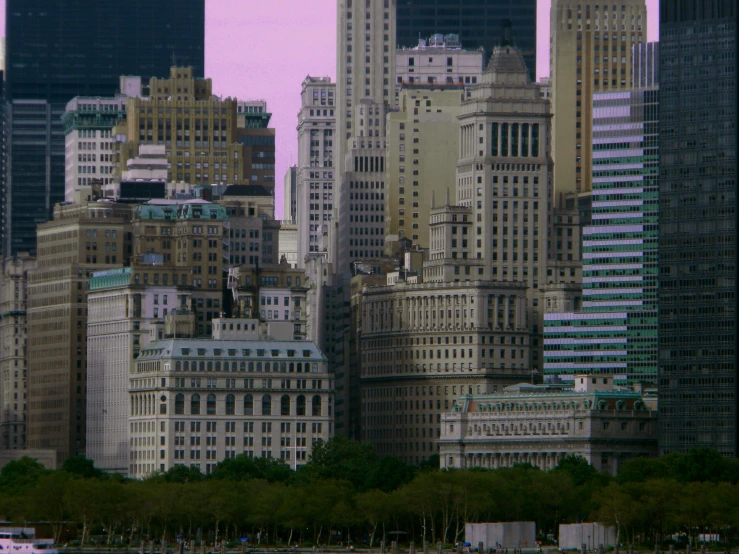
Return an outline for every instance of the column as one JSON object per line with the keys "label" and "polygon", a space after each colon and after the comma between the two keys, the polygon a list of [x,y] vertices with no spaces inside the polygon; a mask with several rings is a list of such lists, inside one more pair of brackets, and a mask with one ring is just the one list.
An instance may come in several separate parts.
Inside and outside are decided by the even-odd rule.
{"label": "column", "polygon": [[479,292],[475,297],[475,307],[477,315],[476,320],[476,324],[478,329],[483,328],[485,319],[485,314],[487,307],[485,301],[485,295]]}
{"label": "column", "polygon": [[508,296],[504,296],[504,329],[508,329],[510,324],[509,319],[510,310],[509,312],[510,301],[510,297]]}
{"label": "column", "polygon": [[499,323],[498,320],[499,300],[499,296],[497,293],[495,296],[494,294],[493,311],[493,319],[492,321],[493,325],[493,329],[497,329]]}

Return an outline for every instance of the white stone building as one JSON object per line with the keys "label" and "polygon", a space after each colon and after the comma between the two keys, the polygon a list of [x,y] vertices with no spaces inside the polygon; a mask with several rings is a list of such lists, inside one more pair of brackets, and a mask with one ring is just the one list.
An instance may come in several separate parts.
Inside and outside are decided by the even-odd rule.
{"label": "white stone building", "polygon": [[314,77],[308,76],[302,84],[301,97],[301,107],[298,117],[298,158],[296,192],[296,220],[298,235],[297,255],[299,267],[303,267],[306,254],[327,250],[323,240],[324,227],[331,218],[336,203],[335,158],[339,138],[336,131],[336,83],[332,83],[330,77]]}
{"label": "white stone building", "polygon": [[[333,374],[328,373],[326,359],[314,343],[306,341],[267,341],[252,338],[224,339],[168,339],[151,342],[142,352],[130,377],[129,393],[130,477],[140,478],[179,465],[195,467],[209,474],[218,462],[244,453],[249,456],[281,459],[294,468],[306,463],[316,441],[327,441],[333,436]],[[214,323],[214,327],[231,324],[225,319]],[[239,336],[239,329],[234,329],[232,336]]]}
{"label": "white stone building", "polygon": [[113,179],[113,159],[115,138],[113,128],[120,117],[125,117],[128,96],[141,96],[141,78],[123,76],[120,80],[120,93],[114,97],[75,97],[67,103],[62,119],[65,133],[65,201],[70,202],[74,201],[74,190],[78,187],[91,184],[91,180],[99,180],[101,184],[109,184]]}
{"label": "white stone building", "polygon": [[87,303],[88,309],[87,352],[87,397],[86,456],[93,461],[97,467],[106,471],[126,474],[129,466],[128,431],[128,398],[129,374],[142,348],[148,344],[151,337],[151,330],[153,322],[163,322],[166,316],[190,305],[190,293],[171,286],[167,287],[131,284],[131,268],[120,268],[95,273],[90,281]]}
{"label": "white stone building", "polygon": [[27,289],[28,271],[36,267],[36,258],[22,252],[17,257],[4,259],[0,281],[0,449],[22,449],[26,447],[27,389]]}
{"label": "white stone building", "polygon": [[544,470],[551,470],[567,455],[581,456],[597,470],[616,475],[622,462],[636,457],[657,455],[657,424],[656,397],[644,393],[640,390],[616,388],[610,375],[577,375],[574,388],[554,385],[533,385],[522,383],[493,394],[471,394],[460,396],[451,412],[443,415],[440,445],[441,468],[509,467],[517,463],[529,463]]}
{"label": "white stone building", "polygon": [[469,97],[473,87],[480,83],[483,69],[484,51],[480,49],[476,50],[464,50],[457,35],[451,34],[445,36],[437,33],[427,40],[420,39],[418,45],[414,48],[404,48],[396,50],[395,63],[396,74],[395,81],[395,105],[399,106],[400,88],[416,85],[455,85],[465,90],[465,97]]}

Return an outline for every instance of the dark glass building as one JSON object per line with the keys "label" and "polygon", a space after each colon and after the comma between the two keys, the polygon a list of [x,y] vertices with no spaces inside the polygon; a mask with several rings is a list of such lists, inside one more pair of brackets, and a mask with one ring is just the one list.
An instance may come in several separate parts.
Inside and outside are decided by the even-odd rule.
{"label": "dark glass building", "polygon": [[536,0],[397,0],[396,40],[398,48],[417,46],[419,38],[427,38],[436,33],[446,34],[451,33],[458,34],[464,49],[484,47],[486,65],[494,47],[500,43],[503,24],[507,20],[512,20],[513,38],[516,44],[522,51],[532,81],[536,82],[536,42],[537,4]]}
{"label": "dark glass building", "polygon": [[660,231],[659,238],[659,440],[661,453],[683,452],[695,447],[710,447],[729,457],[737,457],[737,367],[737,251],[737,156],[737,0],[661,0],[660,5],[660,86],[659,140],[660,159],[659,210]]}
{"label": "dark glass building", "polygon": [[168,76],[171,65],[192,66],[196,76],[204,76],[204,0],[127,0],[123,2],[91,0],[6,0],[6,42],[5,179],[1,198],[2,230],[2,253],[7,256],[20,251],[35,252],[35,226],[49,219],[54,203],[64,200],[64,134],[60,119],[66,103],[75,96],[112,96],[117,92],[120,75],[137,75],[146,80],[153,76]]}

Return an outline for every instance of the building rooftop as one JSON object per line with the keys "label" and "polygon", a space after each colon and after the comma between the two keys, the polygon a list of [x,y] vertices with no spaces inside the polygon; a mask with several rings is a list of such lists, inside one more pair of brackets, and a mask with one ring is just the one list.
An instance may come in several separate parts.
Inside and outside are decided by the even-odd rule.
{"label": "building rooftop", "polygon": [[315,362],[328,360],[313,342],[305,340],[268,340],[252,339],[236,340],[204,338],[199,339],[189,338],[155,340],[141,350],[138,361],[165,358],[193,359],[221,357],[224,361],[245,359],[254,360],[262,357],[266,361],[303,361],[309,359]]}
{"label": "building rooftop", "polygon": [[261,185],[229,185],[223,193],[223,197],[232,196],[248,197],[261,196],[272,196],[272,191],[269,189]]}
{"label": "building rooftop", "polygon": [[200,219],[207,220],[227,220],[228,216],[225,208],[219,205],[210,203],[199,199],[196,199],[177,204],[147,204],[136,207],[135,218],[139,219],[164,220]]}

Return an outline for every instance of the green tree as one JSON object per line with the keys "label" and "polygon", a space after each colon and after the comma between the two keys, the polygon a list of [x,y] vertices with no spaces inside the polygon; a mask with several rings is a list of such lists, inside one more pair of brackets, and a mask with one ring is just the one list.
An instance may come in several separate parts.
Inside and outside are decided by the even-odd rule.
{"label": "green tree", "polygon": [[229,480],[234,481],[254,479],[263,479],[269,482],[278,482],[287,483],[292,479],[294,471],[283,461],[278,459],[271,459],[260,457],[255,458],[250,457],[246,454],[242,454],[232,458],[225,459],[216,465],[211,474],[211,478],[217,480]]}
{"label": "green tree", "polygon": [[385,492],[390,492],[411,481],[414,477],[416,472],[414,467],[407,464],[402,460],[397,457],[387,456],[379,459],[372,465],[369,474],[367,475],[364,489],[369,490],[378,489]]}
{"label": "green tree", "polygon": [[107,473],[95,467],[93,461],[82,456],[72,456],[64,460],[61,469],[68,474],[84,478],[96,478],[98,479],[107,477]]}
{"label": "green tree", "polygon": [[376,455],[371,444],[363,444],[338,434],[327,442],[319,442],[314,445],[310,461],[304,467],[300,472],[312,479],[328,479],[345,480],[349,482],[359,491],[368,490],[368,477],[371,473],[376,462]]}

